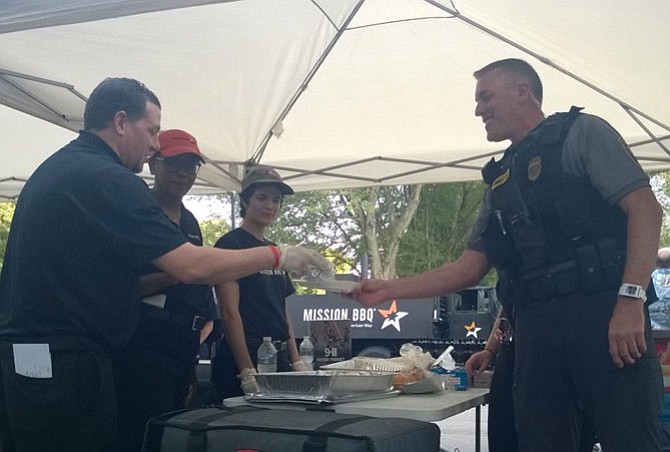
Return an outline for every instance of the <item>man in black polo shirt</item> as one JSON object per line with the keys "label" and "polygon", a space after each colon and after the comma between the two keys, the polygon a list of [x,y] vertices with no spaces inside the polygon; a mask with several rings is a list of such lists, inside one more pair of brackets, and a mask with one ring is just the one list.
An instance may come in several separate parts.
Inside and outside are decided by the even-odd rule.
{"label": "man in black polo shirt", "polygon": [[328,263],[316,253],[299,247],[276,248],[268,247],[237,251],[202,248],[189,243],[179,228],[169,220],[144,183],[135,173],[140,172],[146,159],[159,149],[157,138],[160,127],[160,102],[143,84],[129,78],[107,78],[93,90],[84,110],[84,129],[77,138],[42,163],[27,182],[18,201],[9,236],[0,282],[0,435],[4,451],[116,451],[116,402],[109,355],[130,340],[140,312],[139,280],[142,267],[150,262],[184,283],[215,284],[273,267],[304,274],[308,266],[327,267]]}
{"label": "man in black polo shirt", "polygon": [[[114,373],[117,395],[120,449],[126,452],[140,451],[147,421],[154,416],[184,408],[199,346],[213,328],[213,319],[220,318],[211,286],[202,284],[183,284],[151,264],[144,267],[140,285],[142,298],[140,321],[130,343],[121,349],[114,361]],[[178,227],[191,244],[203,246],[201,230],[195,217],[181,201],[192,187],[200,167],[204,162],[195,138],[183,130],[162,131],[159,135],[160,150],[149,159],[149,166],[154,178],[154,185],[151,191],[169,219]]]}

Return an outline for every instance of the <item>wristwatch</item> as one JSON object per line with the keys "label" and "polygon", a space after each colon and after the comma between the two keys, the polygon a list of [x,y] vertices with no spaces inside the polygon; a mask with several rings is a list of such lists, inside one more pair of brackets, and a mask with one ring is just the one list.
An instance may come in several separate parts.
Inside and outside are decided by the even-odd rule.
{"label": "wristwatch", "polygon": [[623,283],[618,291],[618,295],[631,298],[640,299],[645,303],[647,298],[645,289],[641,286],[627,283]]}

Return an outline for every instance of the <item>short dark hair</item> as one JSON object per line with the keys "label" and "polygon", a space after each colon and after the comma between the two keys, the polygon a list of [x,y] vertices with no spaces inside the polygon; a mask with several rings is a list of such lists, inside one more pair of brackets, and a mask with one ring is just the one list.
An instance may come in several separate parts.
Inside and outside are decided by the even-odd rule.
{"label": "short dark hair", "polygon": [[[246,215],[246,208],[245,204],[248,204],[251,198],[257,189],[265,187],[274,186],[278,185],[274,183],[259,183],[252,185],[247,189],[239,193],[240,202],[240,206],[239,211],[240,218],[244,219]],[[281,200],[281,204],[283,205],[284,196],[282,193]]]}
{"label": "short dark hair", "polygon": [[539,103],[542,104],[543,96],[543,87],[539,76],[532,66],[524,60],[512,58],[495,61],[474,72],[473,75],[478,80],[486,74],[495,69],[500,69],[504,71],[527,79],[532,93]]}
{"label": "short dark hair", "polygon": [[86,103],[84,114],[84,130],[101,130],[106,128],[113,119],[116,113],[120,111],[125,111],[129,119],[133,121],[142,117],[145,113],[147,100],[161,108],[160,103],[156,95],[142,83],[136,80],[128,78],[107,78],[95,87]]}

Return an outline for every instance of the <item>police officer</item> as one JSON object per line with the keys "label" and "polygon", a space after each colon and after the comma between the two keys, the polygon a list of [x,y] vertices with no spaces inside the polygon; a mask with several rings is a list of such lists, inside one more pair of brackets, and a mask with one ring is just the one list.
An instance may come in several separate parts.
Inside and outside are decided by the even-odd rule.
{"label": "police officer", "polygon": [[507,312],[515,312],[515,416],[520,451],[576,452],[580,433],[585,418],[592,419],[604,451],[660,451],[660,417],[662,409],[662,379],[652,345],[645,293],[653,267],[659,236],[662,213],[649,185],[649,180],[618,133],[604,119],[581,113],[578,108],[546,118],[541,110],[542,84],[535,70],[523,60],[507,59],[491,63],[473,74],[477,80],[475,114],[484,121],[488,141],[510,140],[511,144],[500,161],[492,161],[482,172],[488,186],[479,215],[463,254],[455,261],[417,276],[392,280],[367,280],[351,296],[368,307],[392,298],[418,298],[453,292],[475,284],[494,266],[499,274],[499,295]]}

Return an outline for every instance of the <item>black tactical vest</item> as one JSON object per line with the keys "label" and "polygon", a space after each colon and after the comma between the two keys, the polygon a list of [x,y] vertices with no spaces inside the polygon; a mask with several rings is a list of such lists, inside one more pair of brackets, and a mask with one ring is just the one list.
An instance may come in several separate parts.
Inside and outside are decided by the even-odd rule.
{"label": "black tactical vest", "polygon": [[499,271],[503,294],[507,293],[505,286],[512,286],[518,297],[533,298],[548,298],[577,291],[594,292],[619,285],[626,246],[626,217],[616,206],[609,206],[585,176],[577,177],[564,172],[561,160],[563,145],[569,129],[579,114],[580,108],[572,107],[569,113],[557,113],[546,119],[519,143],[510,147],[499,161],[491,160],[482,171],[484,178],[490,189],[491,214],[483,237],[488,258]]}

